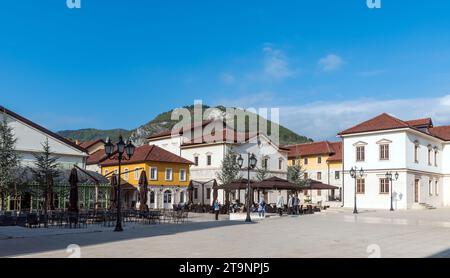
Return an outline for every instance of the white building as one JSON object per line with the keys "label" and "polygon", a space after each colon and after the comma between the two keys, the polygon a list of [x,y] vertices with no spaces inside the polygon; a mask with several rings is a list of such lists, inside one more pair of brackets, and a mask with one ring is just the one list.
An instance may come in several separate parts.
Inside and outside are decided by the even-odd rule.
{"label": "white building", "polygon": [[[398,173],[398,180],[394,180],[392,184],[393,188],[392,193],[395,209],[409,209],[427,207],[441,207],[450,205],[450,126],[434,127],[431,118],[408,121],[403,121],[387,114],[383,114],[339,133],[343,141],[344,195],[344,207],[354,207],[355,186],[356,188],[357,208],[390,209],[391,191],[390,184],[385,176],[387,172]],[[349,172],[352,167],[363,168],[364,172],[362,177],[358,177],[356,181],[350,176]]]}
{"label": "white building", "polygon": [[3,115],[6,117],[8,124],[12,127],[14,135],[17,140],[16,145],[16,150],[19,154],[21,158],[21,162],[23,166],[33,166],[35,159],[33,154],[41,153],[43,148],[42,144],[47,140],[48,140],[52,153],[59,158],[57,161],[62,168],[67,169],[71,169],[75,165],[81,168],[85,167],[86,159],[88,155],[83,148],[59,135],[23,117],[1,106],[0,107],[0,119],[3,120]]}
{"label": "white building", "polygon": [[[212,123],[210,121],[206,121],[201,124],[193,125],[191,130],[192,137],[188,136],[185,131],[174,134],[168,132],[148,138],[149,143],[160,147],[195,163],[190,169],[191,180],[199,184],[205,183],[203,188],[196,186],[194,190],[194,203],[205,203],[212,202],[212,182],[206,183],[217,178],[217,174],[220,170],[222,162],[228,152],[232,151],[243,156],[245,161],[243,168],[247,167],[246,163],[247,153],[254,153],[258,160],[258,168],[266,167],[268,176],[276,176],[285,179],[287,178],[287,163],[288,149],[281,148],[270,141],[265,135],[233,134],[226,128],[212,136],[202,136],[202,130]],[[267,196],[269,203],[274,203],[276,200],[277,193],[273,192]],[[236,193],[234,197],[242,201],[245,195],[244,191]],[[222,204],[224,200],[223,192],[219,192],[219,200]],[[247,171],[243,170],[240,175],[247,179]],[[252,170],[250,178],[253,179],[256,175],[256,170]],[[240,135],[246,140],[237,140]],[[200,133],[200,138],[194,137]],[[202,191],[205,196],[202,196]],[[218,136],[220,132],[221,137]]]}

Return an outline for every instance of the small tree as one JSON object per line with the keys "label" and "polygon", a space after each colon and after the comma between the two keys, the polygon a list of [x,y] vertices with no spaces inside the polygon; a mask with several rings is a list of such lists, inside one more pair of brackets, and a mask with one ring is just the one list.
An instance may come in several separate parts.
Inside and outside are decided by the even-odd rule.
{"label": "small tree", "polygon": [[39,154],[33,154],[35,158],[34,167],[30,168],[30,169],[33,174],[34,179],[37,183],[42,197],[44,200],[43,206],[44,212],[45,217],[47,218],[47,211],[52,208],[53,204],[53,187],[54,179],[58,177],[60,173],[58,169],[59,165],[56,161],[60,158],[51,154],[51,149],[47,138],[46,141],[42,144],[43,152]]}
{"label": "small tree", "polygon": [[13,129],[8,124],[6,114],[7,113],[3,112],[3,118],[0,124],[0,185],[1,205],[2,203],[1,209],[6,211],[6,196],[11,194],[14,190],[17,199],[17,194],[16,181],[17,177],[16,172],[19,167],[20,163],[20,157],[15,149],[15,147],[17,140],[14,136]]}
{"label": "small tree", "polygon": [[240,168],[236,161],[238,155],[231,149],[225,156],[221,164],[221,167],[219,171],[216,175],[217,178],[221,184],[225,188],[227,208],[228,206],[230,189],[228,188],[231,183],[242,178],[240,174]]}
{"label": "small tree", "polygon": [[300,164],[301,163],[294,163],[294,165],[288,167],[287,175],[288,181],[295,184],[299,186],[305,186],[307,183],[307,179],[305,179],[305,172],[306,172]]}

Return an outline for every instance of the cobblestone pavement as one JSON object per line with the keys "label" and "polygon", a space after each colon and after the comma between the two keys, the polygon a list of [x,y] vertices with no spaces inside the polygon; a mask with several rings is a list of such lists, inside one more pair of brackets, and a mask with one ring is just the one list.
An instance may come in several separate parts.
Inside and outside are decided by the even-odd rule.
{"label": "cobblestone pavement", "polygon": [[125,231],[121,233],[111,232],[112,228],[96,226],[85,229],[71,231],[56,229],[47,230],[0,227],[0,257],[68,257],[67,246],[73,244],[80,246],[80,257],[175,257],[179,258],[212,257],[232,258],[237,257],[261,258],[268,257],[450,257],[450,209],[415,211],[364,211],[355,216],[347,209],[333,209],[319,214],[300,216],[271,217],[267,219],[249,224],[238,221],[229,221],[224,218],[216,222],[211,215],[193,215],[189,223],[182,224],[140,225],[127,225]]}

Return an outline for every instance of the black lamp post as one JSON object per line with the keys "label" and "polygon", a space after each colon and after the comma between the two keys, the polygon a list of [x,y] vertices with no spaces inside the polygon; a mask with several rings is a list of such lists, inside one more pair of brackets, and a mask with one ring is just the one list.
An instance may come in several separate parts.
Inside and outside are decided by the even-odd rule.
{"label": "black lamp post", "polygon": [[397,171],[394,176],[393,176],[392,172],[387,172],[385,176],[386,176],[386,178],[390,183],[390,192],[391,206],[390,211],[394,211],[393,204],[393,181],[397,181],[399,177],[399,175]]}
{"label": "black lamp post", "polygon": [[356,214],[358,214],[357,205],[357,182],[358,178],[362,178],[364,175],[364,171],[362,167],[359,171],[357,168],[358,167],[352,167],[350,171],[350,176],[354,179],[355,179],[354,199],[354,209],[353,213]]}
{"label": "black lamp post", "polygon": [[[247,196],[246,202],[247,210],[247,214],[245,222],[251,222],[250,209],[250,190],[251,192],[250,183],[250,170],[255,168],[257,163],[257,160],[255,155],[253,154],[247,153],[248,158],[247,163],[247,172],[248,176],[247,183]],[[237,160],[239,167],[242,168],[244,160],[240,154]]]}
{"label": "black lamp post", "polygon": [[121,204],[121,168],[122,160],[127,159],[122,155],[126,152],[128,157],[128,161],[134,155],[135,147],[132,143],[130,138],[126,144],[120,135],[119,140],[116,145],[117,149],[117,156],[111,157],[114,152],[114,146],[110,139],[111,138],[107,138],[105,145],[104,144],[106,154],[109,159],[113,159],[118,161],[118,176],[116,196],[117,204],[117,217],[116,226],[114,231],[119,232],[123,231],[122,225]]}

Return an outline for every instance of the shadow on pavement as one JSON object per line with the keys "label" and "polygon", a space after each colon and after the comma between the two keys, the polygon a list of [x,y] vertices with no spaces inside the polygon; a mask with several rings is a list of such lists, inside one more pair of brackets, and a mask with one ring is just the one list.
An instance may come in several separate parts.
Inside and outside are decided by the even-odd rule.
{"label": "shadow on pavement", "polygon": [[82,247],[93,245],[103,244],[128,240],[170,235],[187,232],[224,227],[229,226],[246,225],[250,224],[239,221],[233,221],[226,220],[222,221],[189,222],[182,224],[164,224],[135,226],[137,227],[128,229],[125,223],[125,232],[113,232],[114,227],[107,231],[87,232],[58,235],[40,236],[36,237],[5,239],[0,240],[0,257],[21,256],[34,253],[57,251],[66,249],[69,244],[76,244]]}

